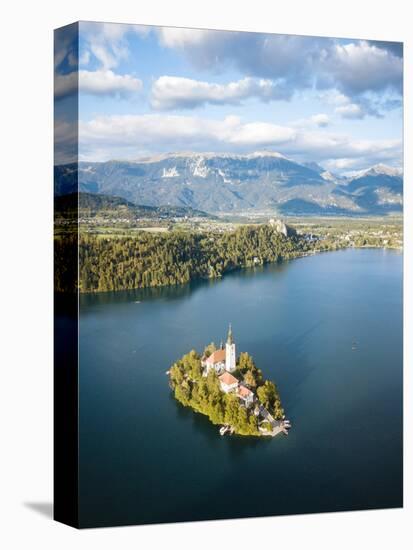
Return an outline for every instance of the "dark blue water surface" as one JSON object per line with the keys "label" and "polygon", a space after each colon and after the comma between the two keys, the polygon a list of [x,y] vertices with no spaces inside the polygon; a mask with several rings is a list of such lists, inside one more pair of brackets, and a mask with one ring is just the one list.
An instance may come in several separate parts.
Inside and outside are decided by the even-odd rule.
{"label": "dark blue water surface", "polygon": [[[351,249],[298,259],[281,265],[234,273],[214,282],[204,281],[172,288],[82,296],[80,316],[80,523],[84,526],[110,525],[395,507],[402,506],[402,254],[375,249]],[[220,342],[224,337],[231,321],[238,351],[250,352],[266,376],[277,383],[288,418],[293,424],[289,437],[263,438],[222,437],[206,418],[182,407],[172,398],[165,373],[173,361],[191,349],[201,350],[210,341]]]}

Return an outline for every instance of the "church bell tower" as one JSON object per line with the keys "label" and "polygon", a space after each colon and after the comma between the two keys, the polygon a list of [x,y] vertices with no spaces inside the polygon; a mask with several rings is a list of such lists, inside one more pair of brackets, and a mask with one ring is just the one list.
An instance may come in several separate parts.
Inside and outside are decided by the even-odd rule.
{"label": "church bell tower", "polygon": [[235,344],[233,338],[231,325],[230,323],[229,328],[228,335],[226,343],[226,352],[225,369],[229,372],[235,371],[236,367],[236,355]]}

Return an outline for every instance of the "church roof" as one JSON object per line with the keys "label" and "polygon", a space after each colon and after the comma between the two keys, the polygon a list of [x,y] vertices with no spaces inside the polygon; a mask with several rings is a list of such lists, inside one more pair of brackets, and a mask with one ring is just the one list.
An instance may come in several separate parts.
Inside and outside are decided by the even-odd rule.
{"label": "church roof", "polygon": [[227,385],[231,385],[239,382],[238,381],[233,375],[228,372],[226,372],[219,376],[220,383],[221,382]]}
{"label": "church roof", "polygon": [[207,363],[212,364],[220,363],[225,361],[226,353],[224,349],[221,349],[214,351],[206,360]]}

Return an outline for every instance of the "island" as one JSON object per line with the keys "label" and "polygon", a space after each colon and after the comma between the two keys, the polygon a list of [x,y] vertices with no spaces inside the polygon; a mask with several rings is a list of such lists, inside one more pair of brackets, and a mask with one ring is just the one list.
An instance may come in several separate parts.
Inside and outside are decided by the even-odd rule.
{"label": "island", "polygon": [[167,371],[170,386],[174,396],[183,406],[192,408],[196,412],[206,415],[214,425],[220,425],[219,433],[223,435],[227,433],[245,436],[275,436],[281,433],[287,434],[291,424],[285,417],[277,387],[272,381],[264,379],[261,370],[257,368],[252,357],[247,352],[241,352],[237,360],[235,342],[230,324],[225,348],[223,344],[217,349],[213,343],[206,346],[202,355],[193,350],[186,354]]}

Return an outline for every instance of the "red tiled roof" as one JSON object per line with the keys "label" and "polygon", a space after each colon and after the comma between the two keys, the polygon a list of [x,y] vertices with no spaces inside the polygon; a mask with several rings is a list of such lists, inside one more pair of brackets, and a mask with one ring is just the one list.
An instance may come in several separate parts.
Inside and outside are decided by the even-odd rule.
{"label": "red tiled roof", "polygon": [[254,393],[249,389],[246,387],[242,385],[240,385],[237,392],[240,397],[242,397],[246,398]]}
{"label": "red tiled roof", "polygon": [[225,361],[226,353],[225,349],[219,349],[212,353],[206,360],[207,363],[212,364],[220,363]]}
{"label": "red tiled roof", "polygon": [[227,385],[230,385],[238,383],[238,380],[233,375],[228,372],[226,372],[219,376],[219,380],[223,383]]}

